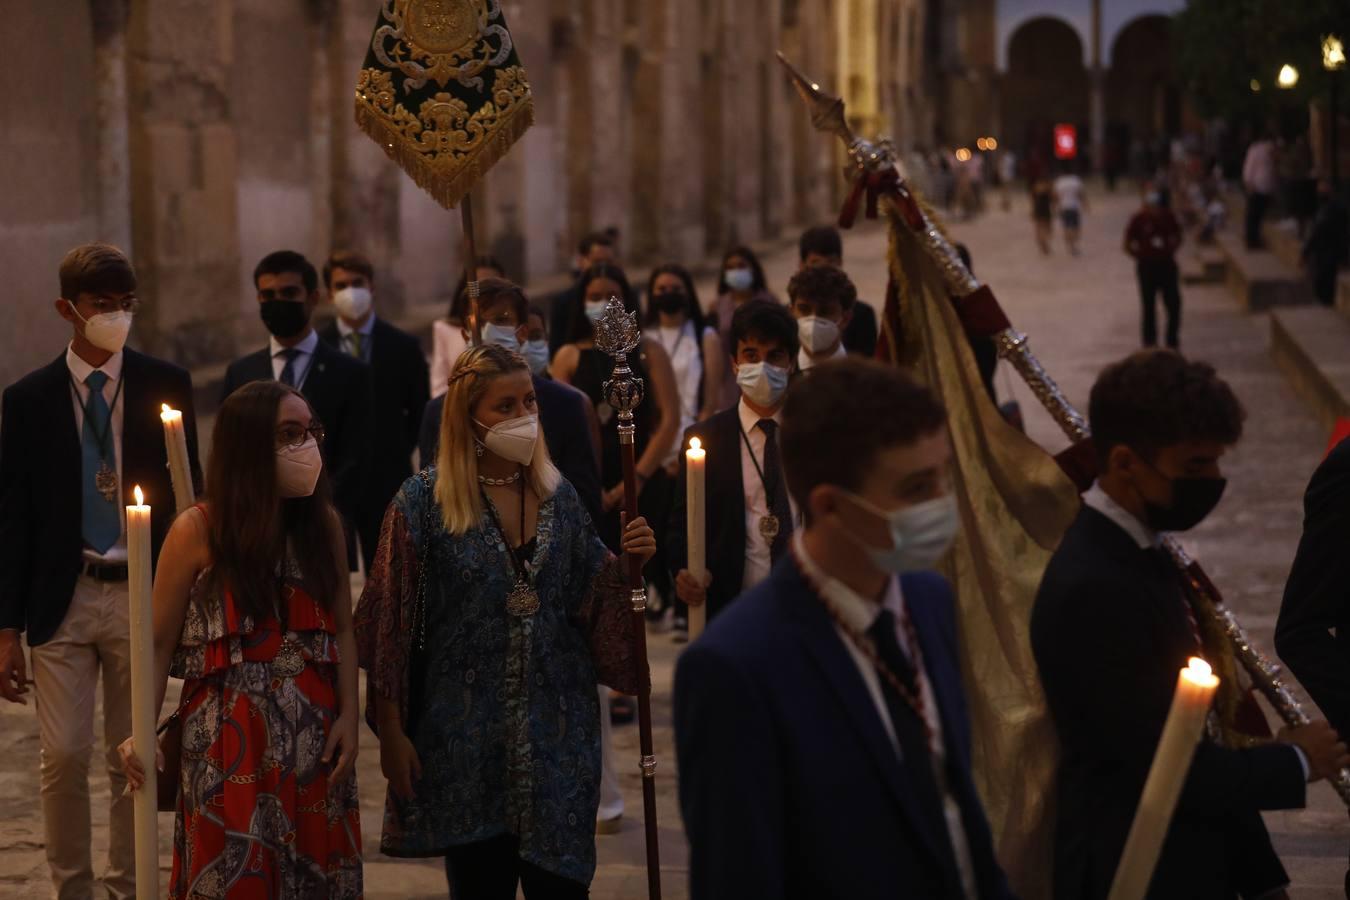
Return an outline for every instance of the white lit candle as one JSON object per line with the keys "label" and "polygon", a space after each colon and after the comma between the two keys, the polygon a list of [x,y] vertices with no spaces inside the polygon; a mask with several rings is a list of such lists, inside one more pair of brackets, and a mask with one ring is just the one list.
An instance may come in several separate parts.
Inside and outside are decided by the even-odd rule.
{"label": "white lit candle", "polygon": [[1147,893],[1175,807],[1189,771],[1219,680],[1205,660],[1192,657],[1187,668],[1180,671],[1173,700],[1112,886],[1108,900],[1141,900]]}
{"label": "white lit candle", "polygon": [[[687,474],[687,568],[691,576],[697,579],[706,579],[706,453],[699,438],[692,438],[686,454]],[[691,640],[697,638],[706,624],[706,604],[690,608],[688,614],[689,636]]]}
{"label": "white lit candle", "polygon": [[181,411],[173,409],[166,404],[162,404],[161,420],[163,425],[167,455],[175,500],[176,512],[181,514],[195,503],[195,492],[189,463],[186,438]]}
{"label": "white lit candle", "polygon": [[159,890],[156,754],[157,743],[154,700],[154,651],[152,621],[151,507],[145,504],[141,487],[135,486],[136,505],[126,507],[129,583],[132,726],[133,749],[148,778],[134,798],[135,870],[138,900],[158,900]]}

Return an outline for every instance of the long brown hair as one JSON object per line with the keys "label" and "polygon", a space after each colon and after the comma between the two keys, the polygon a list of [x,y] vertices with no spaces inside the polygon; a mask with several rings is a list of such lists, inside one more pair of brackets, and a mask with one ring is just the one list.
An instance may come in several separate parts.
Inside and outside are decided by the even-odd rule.
{"label": "long brown hair", "polygon": [[271,380],[246,384],[227,397],[216,418],[206,482],[209,505],[209,541],[212,563],[211,578],[217,588],[230,590],[240,611],[257,619],[284,613],[279,574],[288,554],[298,562],[307,589],[324,608],[330,608],[337,594],[340,563],[334,550],[336,514],[326,473],[321,472],[314,493],[309,497],[286,499],[279,497],[276,468],[276,424],[279,407],[287,395],[303,396],[299,391]]}

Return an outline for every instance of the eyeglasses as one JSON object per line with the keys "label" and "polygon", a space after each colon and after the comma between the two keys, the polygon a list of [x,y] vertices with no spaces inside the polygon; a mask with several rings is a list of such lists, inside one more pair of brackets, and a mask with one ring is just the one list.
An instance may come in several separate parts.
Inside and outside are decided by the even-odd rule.
{"label": "eyeglasses", "polygon": [[307,427],[296,424],[289,424],[278,427],[275,434],[277,449],[288,448],[297,449],[304,445],[309,436],[313,436],[317,444],[322,446],[325,439],[325,429],[320,422],[314,421]]}
{"label": "eyeglasses", "polygon": [[258,291],[258,295],[263,301],[284,300],[291,301],[304,300],[305,290],[299,286],[287,286],[279,289],[263,289]]}
{"label": "eyeglasses", "polygon": [[119,299],[96,297],[87,301],[88,305],[99,315],[119,311],[134,314],[138,312],[142,304],[140,300],[134,297],[126,297]]}

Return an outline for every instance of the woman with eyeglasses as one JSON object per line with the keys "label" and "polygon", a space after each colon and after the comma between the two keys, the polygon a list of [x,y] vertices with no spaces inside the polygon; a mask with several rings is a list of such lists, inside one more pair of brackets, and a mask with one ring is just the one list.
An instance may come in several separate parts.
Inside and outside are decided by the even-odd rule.
{"label": "woman with eyeglasses", "polygon": [[[520,885],[527,900],[585,898],[594,872],[596,815],[599,802],[601,721],[596,682],[635,694],[649,676],[637,666],[634,625],[623,563],[603,545],[570,483],[560,477],[539,434],[535,392],[526,360],[497,344],[466,350],[449,379],[436,464],[408,480],[387,513],[375,564],[355,617],[361,665],[368,670],[367,719],[380,737],[381,768],[389,782],[380,850],[397,857],[444,857],[451,896],[465,900],[514,900]],[[625,528],[622,549],[646,561],[656,550],[651,529],[639,518]]]}
{"label": "woman with eyeglasses", "polygon": [[[205,896],[359,898],[362,894],[361,838],[354,768],[358,747],[357,664],[343,528],[331,501],[319,449],[324,431],[300,392],[272,380],[239,387],[222,405],[215,424],[207,477],[207,501],[177,517],[166,539],[153,587],[156,709],[162,704],[168,676],[184,679],[178,712],[183,743],[169,898]],[[139,790],[146,777],[127,740],[119,749],[130,786]]]}

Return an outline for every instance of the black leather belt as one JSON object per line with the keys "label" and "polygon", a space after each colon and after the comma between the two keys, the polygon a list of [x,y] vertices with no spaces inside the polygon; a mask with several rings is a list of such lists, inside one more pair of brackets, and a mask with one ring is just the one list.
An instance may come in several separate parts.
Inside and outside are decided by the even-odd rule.
{"label": "black leather belt", "polygon": [[124,563],[103,563],[91,561],[87,561],[82,564],[81,574],[97,581],[106,582],[124,582],[128,580],[128,565]]}

